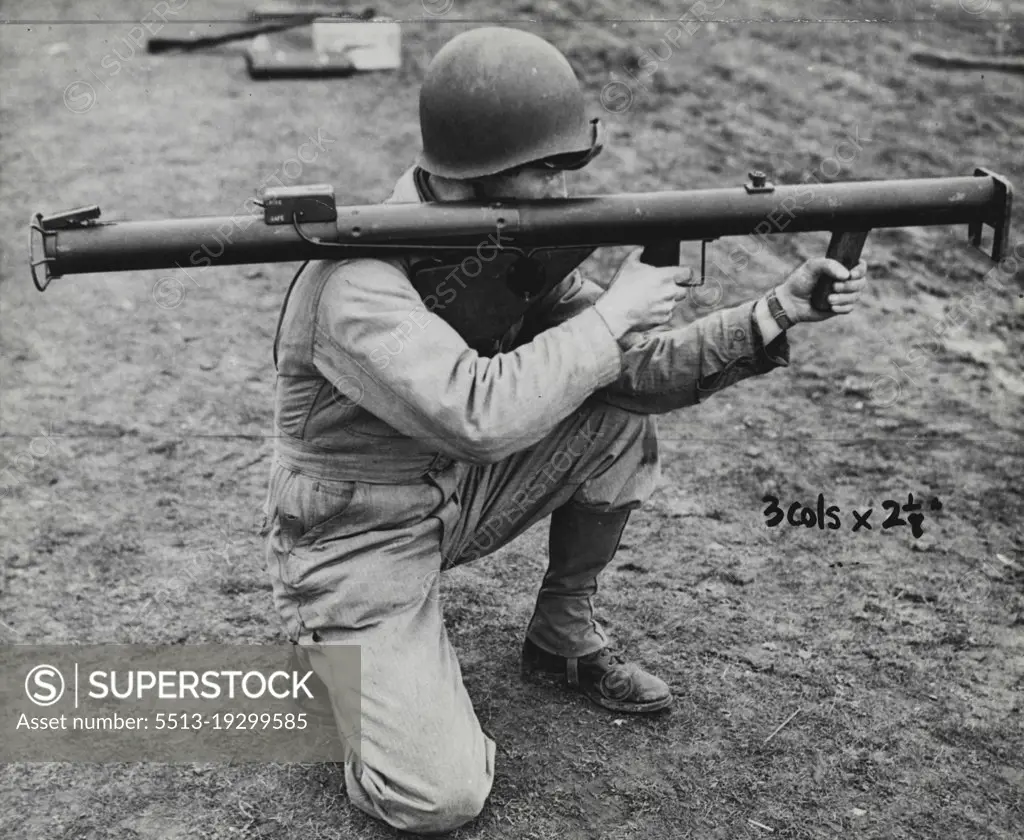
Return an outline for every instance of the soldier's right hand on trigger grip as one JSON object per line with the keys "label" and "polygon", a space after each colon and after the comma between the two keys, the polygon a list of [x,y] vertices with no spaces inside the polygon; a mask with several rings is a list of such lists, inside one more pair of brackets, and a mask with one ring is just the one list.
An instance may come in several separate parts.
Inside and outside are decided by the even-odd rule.
{"label": "soldier's right hand on trigger grip", "polygon": [[597,303],[597,307],[617,338],[631,331],[642,331],[659,327],[671,319],[677,305],[686,295],[680,286],[688,283],[693,274],[691,269],[677,265],[660,267],[647,265],[641,261],[642,249],[635,249],[624,260],[605,294]]}

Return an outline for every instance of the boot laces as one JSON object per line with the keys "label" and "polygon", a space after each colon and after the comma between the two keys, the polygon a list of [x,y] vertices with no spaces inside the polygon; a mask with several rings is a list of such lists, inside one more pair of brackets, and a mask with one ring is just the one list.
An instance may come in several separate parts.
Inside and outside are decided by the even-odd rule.
{"label": "boot laces", "polygon": [[627,661],[622,651],[610,647],[606,647],[581,659],[588,664],[598,665],[607,667],[627,665]]}

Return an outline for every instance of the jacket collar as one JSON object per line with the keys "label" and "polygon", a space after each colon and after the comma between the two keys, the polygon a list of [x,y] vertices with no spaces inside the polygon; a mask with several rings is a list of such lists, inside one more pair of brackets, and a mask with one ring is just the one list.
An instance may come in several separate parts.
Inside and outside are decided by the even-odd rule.
{"label": "jacket collar", "polygon": [[414,165],[404,172],[397,182],[392,193],[383,203],[387,204],[398,203],[416,203],[438,201],[430,186],[427,175],[425,171]]}
{"label": "jacket collar", "polygon": [[[381,203],[386,204],[399,204],[420,203],[438,201],[430,186],[425,171],[414,165],[405,171],[397,181],[390,196]],[[391,260],[397,264],[409,275],[412,269],[412,265],[419,259],[424,258],[428,259],[435,256],[436,252],[425,252],[421,255],[413,254],[404,254]]]}

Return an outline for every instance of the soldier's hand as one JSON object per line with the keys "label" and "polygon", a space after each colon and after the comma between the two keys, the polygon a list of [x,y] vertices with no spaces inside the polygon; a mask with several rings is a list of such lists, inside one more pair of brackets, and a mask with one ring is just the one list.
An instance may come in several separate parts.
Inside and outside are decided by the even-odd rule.
{"label": "soldier's hand", "polygon": [[[815,322],[851,313],[867,285],[867,263],[862,260],[849,272],[839,261],[823,258],[813,258],[800,265],[777,289],[777,297],[789,316],[796,322]],[[827,297],[832,311],[822,312],[814,308],[811,303],[813,290],[821,278],[834,280],[833,292]]]}
{"label": "soldier's hand", "polygon": [[665,323],[670,319],[677,305],[685,298],[686,288],[679,285],[691,283],[693,276],[692,269],[679,266],[659,267],[649,266],[639,261],[643,250],[639,248],[629,254],[620,267],[607,290],[595,305],[617,339],[629,332],[652,329]]}

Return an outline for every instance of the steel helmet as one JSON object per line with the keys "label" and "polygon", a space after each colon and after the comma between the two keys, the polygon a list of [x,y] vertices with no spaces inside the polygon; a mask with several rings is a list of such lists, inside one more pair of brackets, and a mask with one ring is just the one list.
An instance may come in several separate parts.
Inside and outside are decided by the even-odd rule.
{"label": "steel helmet", "polygon": [[600,120],[587,120],[581,87],[567,59],[552,45],[534,34],[507,27],[482,27],[458,35],[442,47],[427,68],[420,94],[420,121],[423,150],[419,165],[430,174],[455,179],[473,179],[541,161],[554,169],[577,169],[587,164],[601,149]]}

